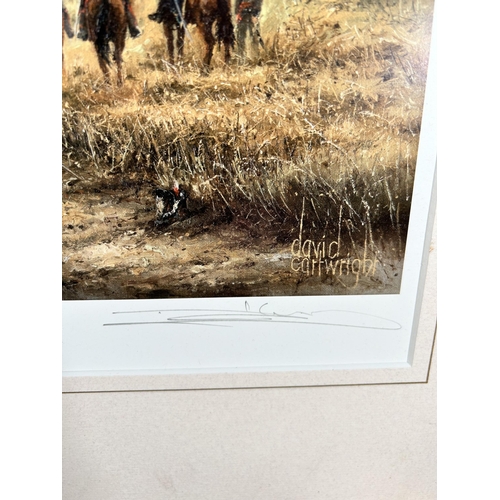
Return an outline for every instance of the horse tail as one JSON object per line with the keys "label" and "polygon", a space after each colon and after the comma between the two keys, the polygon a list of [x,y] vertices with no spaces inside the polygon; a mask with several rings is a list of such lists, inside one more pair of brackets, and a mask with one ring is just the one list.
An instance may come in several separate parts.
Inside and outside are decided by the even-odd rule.
{"label": "horse tail", "polygon": [[109,65],[111,64],[110,59],[110,40],[109,27],[110,5],[109,0],[101,0],[96,18],[95,33],[95,44],[98,55]]}
{"label": "horse tail", "polygon": [[219,46],[221,42],[234,46],[235,39],[234,28],[230,8],[230,0],[217,0],[217,6],[219,15],[217,21],[217,35]]}

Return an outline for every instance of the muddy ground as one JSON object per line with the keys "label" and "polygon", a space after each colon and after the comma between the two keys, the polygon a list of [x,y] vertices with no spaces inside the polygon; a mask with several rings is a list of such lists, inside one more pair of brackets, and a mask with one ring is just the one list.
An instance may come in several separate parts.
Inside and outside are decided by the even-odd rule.
{"label": "muddy ground", "polygon": [[292,255],[292,241],[285,241],[276,234],[259,230],[249,221],[242,217],[213,213],[209,207],[199,207],[184,217],[166,225],[157,227],[154,223],[156,216],[152,186],[143,184],[138,187],[113,181],[106,181],[91,185],[63,174],[62,257],[63,300],[192,297],[251,296],[398,293],[401,279],[402,260],[397,257],[396,245],[387,240],[375,266],[371,267],[371,260],[364,262],[361,247],[357,261],[344,260],[344,265],[328,272],[327,266],[312,269],[312,258],[296,257],[297,241]]}

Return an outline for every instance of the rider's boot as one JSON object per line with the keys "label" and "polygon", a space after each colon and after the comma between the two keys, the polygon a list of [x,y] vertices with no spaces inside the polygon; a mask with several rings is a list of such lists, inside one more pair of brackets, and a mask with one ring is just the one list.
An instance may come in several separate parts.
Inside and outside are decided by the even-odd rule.
{"label": "rider's boot", "polygon": [[164,20],[166,15],[170,12],[175,12],[171,1],[159,0],[158,4],[157,9],[154,13],[148,15],[148,18],[153,21],[161,24]]}

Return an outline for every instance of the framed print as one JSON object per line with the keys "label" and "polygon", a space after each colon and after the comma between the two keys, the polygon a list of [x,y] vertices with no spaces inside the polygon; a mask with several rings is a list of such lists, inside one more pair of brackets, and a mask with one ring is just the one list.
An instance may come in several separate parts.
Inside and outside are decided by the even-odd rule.
{"label": "framed print", "polygon": [[335,2],[323,0],[219,1],[207,19],[204,0],[147,0],[141,3],[122,0],[66,0],[63,9],[62,209],[63,391],[159,390],[418,382],[426,380],[435,331],[435,180],[436,156],[435,57],[432,40],[433,0],[374,0]]}

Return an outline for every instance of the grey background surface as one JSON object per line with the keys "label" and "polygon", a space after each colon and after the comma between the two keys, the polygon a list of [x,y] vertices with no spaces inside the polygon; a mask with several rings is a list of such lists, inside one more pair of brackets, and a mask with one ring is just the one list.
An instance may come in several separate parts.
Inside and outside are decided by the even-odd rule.
{"label": "grey background surface", "polygon": [[126,500],[133,499],[232,500],[239,499],[286,500],[340,499],[346,500],[436,499],[436,358],[434,354],[428,381],[424,383],[306,388],[210,390],[63,394],[63,500]]}

